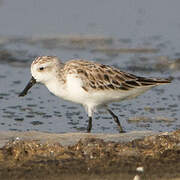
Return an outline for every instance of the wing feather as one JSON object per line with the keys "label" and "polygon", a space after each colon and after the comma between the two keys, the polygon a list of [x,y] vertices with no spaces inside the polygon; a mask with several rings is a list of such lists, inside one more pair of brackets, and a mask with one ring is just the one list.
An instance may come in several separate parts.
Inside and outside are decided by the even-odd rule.
{"label": "wing feather", "polygon": [[127,91],[131,89],[136,88],[147,86],[155,86],[159,84],[165,83],[169,83],[171,81],[167,79],[159,79],[147,78],[136,76],[132,74],[121,71],[118,69],[107,65],[103,65],[98,63],[82,60],[71,60],[66,63],[64,67],[64,71],[69,74],[73,73],[77,74],[77,78],[81,78],[83,82],[83,86],[82,88],[87,91],[96,90],[120,90]]}

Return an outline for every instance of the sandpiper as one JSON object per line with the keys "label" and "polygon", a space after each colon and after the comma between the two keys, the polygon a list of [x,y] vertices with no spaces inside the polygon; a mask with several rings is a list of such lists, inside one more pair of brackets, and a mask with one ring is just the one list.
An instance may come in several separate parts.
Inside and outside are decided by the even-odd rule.
{"label": "sandpiper", "polygon": [[87,132],[90,132],[92,127],[92,119],[93,113],[96,109],[103,108],[112,116],[114,120],[117,124],[120,132],[124,132],[122,127],[117,116],[108,108],[108,104],[113,102],[117,102],[128,99],[134,98],[155,86],[168,83],[172,81],[168,79],[158,78],[150,78],[140,77],[120,70],[111,66],[85,60],[79,59],[72,59],[63,64],[56,56],[40,56],[33,61],[31,65],[31,71],[32,77],[31,79],[25,88],[18,96],[25,96],[30,88],[36,83],[43,83],[49,90],[51,92],[57,96],[66,100],[83,105],[83,106],[87,112],[89,120],[88,123]]}

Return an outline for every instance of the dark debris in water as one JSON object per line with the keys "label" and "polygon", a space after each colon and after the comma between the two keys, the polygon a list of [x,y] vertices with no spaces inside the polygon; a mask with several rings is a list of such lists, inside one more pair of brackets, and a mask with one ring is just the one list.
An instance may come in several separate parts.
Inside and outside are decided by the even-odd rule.
{"label": "dark debris in water", "polygon": [[24,118],[16,118],[13,120],[18,121],[24,121]]}
{"label": "dark debris in water", "polygon": [[40,121],[33,121],[29,123],[33,125],[35,126],[38,125],[42,125],[44,123]]}

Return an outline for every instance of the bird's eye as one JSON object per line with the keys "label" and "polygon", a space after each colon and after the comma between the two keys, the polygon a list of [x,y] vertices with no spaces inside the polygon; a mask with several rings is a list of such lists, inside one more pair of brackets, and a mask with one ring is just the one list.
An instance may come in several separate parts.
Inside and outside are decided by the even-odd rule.
{"label": "bird's eye", "polygon": [[40,67],[39,69],[40,71],[44,70],[44,67]]}

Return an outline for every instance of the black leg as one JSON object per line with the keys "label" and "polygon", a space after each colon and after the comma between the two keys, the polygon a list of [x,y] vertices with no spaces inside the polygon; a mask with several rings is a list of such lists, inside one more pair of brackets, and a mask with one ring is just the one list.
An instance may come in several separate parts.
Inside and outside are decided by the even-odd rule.
{"label": "black leg", "polygon": [[92,117],[89,117],[88,125],[87,130],[88,133],[92,132],[91,131],[92,125]]}
{"label": "black leg", "polygon": [[123,129],[121,125],[117,116],[109,109],[106,110],[110,113],[114,120],[117,124],[119,128],[119,132],[122,133],[126,132],[124,131],[123,130]]}

